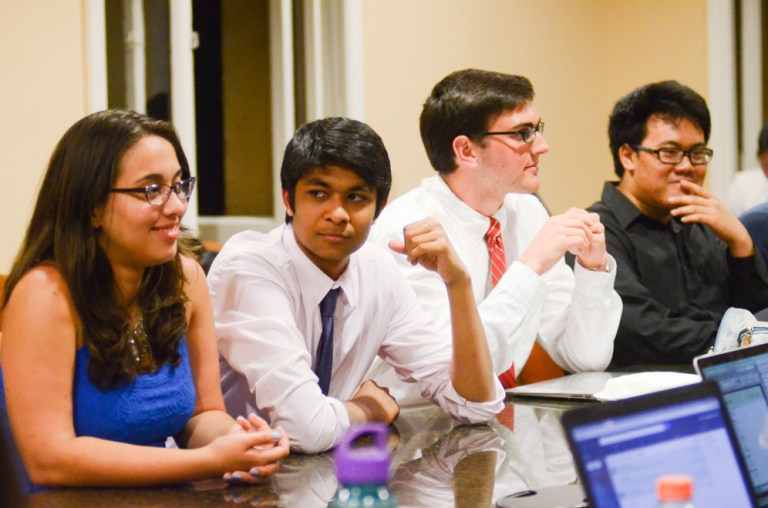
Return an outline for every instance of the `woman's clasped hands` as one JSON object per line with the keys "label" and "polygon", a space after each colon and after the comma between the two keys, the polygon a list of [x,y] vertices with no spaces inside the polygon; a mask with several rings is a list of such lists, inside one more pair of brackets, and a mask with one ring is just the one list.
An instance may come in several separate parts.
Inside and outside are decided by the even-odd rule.
{"label": "woman's clasped hands", "polygon": [[276,473],[279,469],[278,461],[289,455],[289,440],[283,429],[279,426],[272,430],[266,421],[254,414],[250,414],[247,419],[240,415],[236,420],[237,425],[233,427],[231,433],[215,439],[210,445],[216,454],[229,464],[236,463],[242,464],[240,470],[225,473],[222,478],[229,483],[262,483],[270,476]]}

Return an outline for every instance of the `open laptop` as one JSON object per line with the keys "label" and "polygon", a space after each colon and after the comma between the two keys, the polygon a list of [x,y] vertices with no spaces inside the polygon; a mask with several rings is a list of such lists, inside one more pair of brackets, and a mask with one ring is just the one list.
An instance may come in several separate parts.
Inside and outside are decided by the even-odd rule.
{"label": "open laptop", "polygon": [[508,389],[507,393],[517,397],[547,398],[569,400],[596,400],[594,394],[602,390],[609,379],[626,374],[614,372],[586,372],[568,375],[544,381],[523,385]]}
{"label": "open laptop", "polygon": [[694,367],[703,378],[713,380],[718,383],[735,432],[735,436],[756,494],[758,505],[762,507],[768,507],[768,344],[761,344],[712,355],[698,357],[694,359]]}
{"label": "open laptop", "polygon": [[726,414],[717,383],[704,382],[623,400],[587,406],[564,412],[562,422],[590,506],[627,508],[656,506],[656,481],[661,475],[676,474],[691,475],[694,479],[694,505],[698,508],[746,507],[755,506],[753,493],[742,459],[737,452],[733,431]]}

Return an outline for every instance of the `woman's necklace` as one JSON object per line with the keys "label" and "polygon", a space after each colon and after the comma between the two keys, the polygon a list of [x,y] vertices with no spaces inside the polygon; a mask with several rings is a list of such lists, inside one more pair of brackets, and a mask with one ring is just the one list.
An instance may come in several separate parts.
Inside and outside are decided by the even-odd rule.
{"label": "woman's necklace", "polygon": [[142,367],[146,367],[148,363],[151,363],[152,357],[152,353],[148,341],[148,337],[144,327],[143,316],[140,316],[133,328],[128,331],[128,344],[132,355],[137,366]]}

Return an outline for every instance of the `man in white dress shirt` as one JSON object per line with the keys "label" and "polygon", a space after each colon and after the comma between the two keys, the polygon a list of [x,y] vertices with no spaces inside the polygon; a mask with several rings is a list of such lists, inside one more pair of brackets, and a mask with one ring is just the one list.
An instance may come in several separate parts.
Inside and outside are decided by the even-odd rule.
{"label": "man in white dress shirt", "polygon": [[[216,323],[225,403],[230,414],[247,414],[253,410],[285,429],[295,450],[312,454],[333,447],[345,434],[351,423],[375,420],[391,423],[400,412],[389,392],[364,376],[377,355],[393,367],[401,380],[417,384],[420,393],[458,420],[468,423],[486,422],[503,408],[504,391],[494,375],[486,339],[477,311],[469,275],[436,221],[424,220],[403,229],[393,247],[408,262],[433,270],[441,281],[454,326],[446,338],[437,331],[390,255],[378,246],[364,244],[371,226],[386,201],[391,184],[390,161],[380,137],[364,123],[338,117],[311,122],[298,130],[286,149],[281,170],[282,195],[287,211],[286,224],[266,234],[248,230],[229,239],[215,260],[208,275]],[[326,299],[333,295],[336,305],[327,310]]]}
{"label": "man in white dress shirt", "polygon": [[[612,289],[616,273],[615,262],[606,252],[604,230],[597,214],[574,208],[563,214],[551,217],[534,194],[539,188],[539,159],[549,148],[543,136],[544,125],[533,102],[534,91],[526,77],[471,69],[453,72],[436,85],[424,105],[420,120],[421,135],[429,160],[438,174],[422,181],[421,185],[387,205],[371,232],[371,241],[383,245],[397,238],[404,225],[428,216],[437,219],[472,276],[474,294],[492,354],[495,372],[515,385],[536,341],[540,344],[536,362],[556,362],[552,369],[570,372],[604,370],[610,362],[622,307],[619,295]],[[396,261],[440,330],[450,330],[446,299],[440,279],[396,257]],[[500,273],[493,274],[486,236],[494,219],[499,221],[505,258]],[[385,366],[377,363],[371,373],[403,403],[414,400],[412,391],[398,383]],[[573,271],[563,262],[566,251],[576,255],[577,263]],[[526,382],[538,380],[533,375]]]}
{"label": "man in white dress shirt", "polygon": [[757,158],[760,166],[737,172],[732,182],[725,202],[732,214],[740,218],[743,214],[757,206],[768,203],[768,121],[763,126],[758,136],[758,145]]}

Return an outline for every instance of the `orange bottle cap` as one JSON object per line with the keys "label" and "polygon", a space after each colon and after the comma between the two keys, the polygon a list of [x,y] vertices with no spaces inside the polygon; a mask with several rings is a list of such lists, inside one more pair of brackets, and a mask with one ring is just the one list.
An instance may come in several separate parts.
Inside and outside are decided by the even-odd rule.
{"label": "orange bottle cap", "polygon": [[693,488],[693,477],[684,475],[666,475],[661,477],[657,481],[657,496],[659,500],[688,500],[692,498]]}

